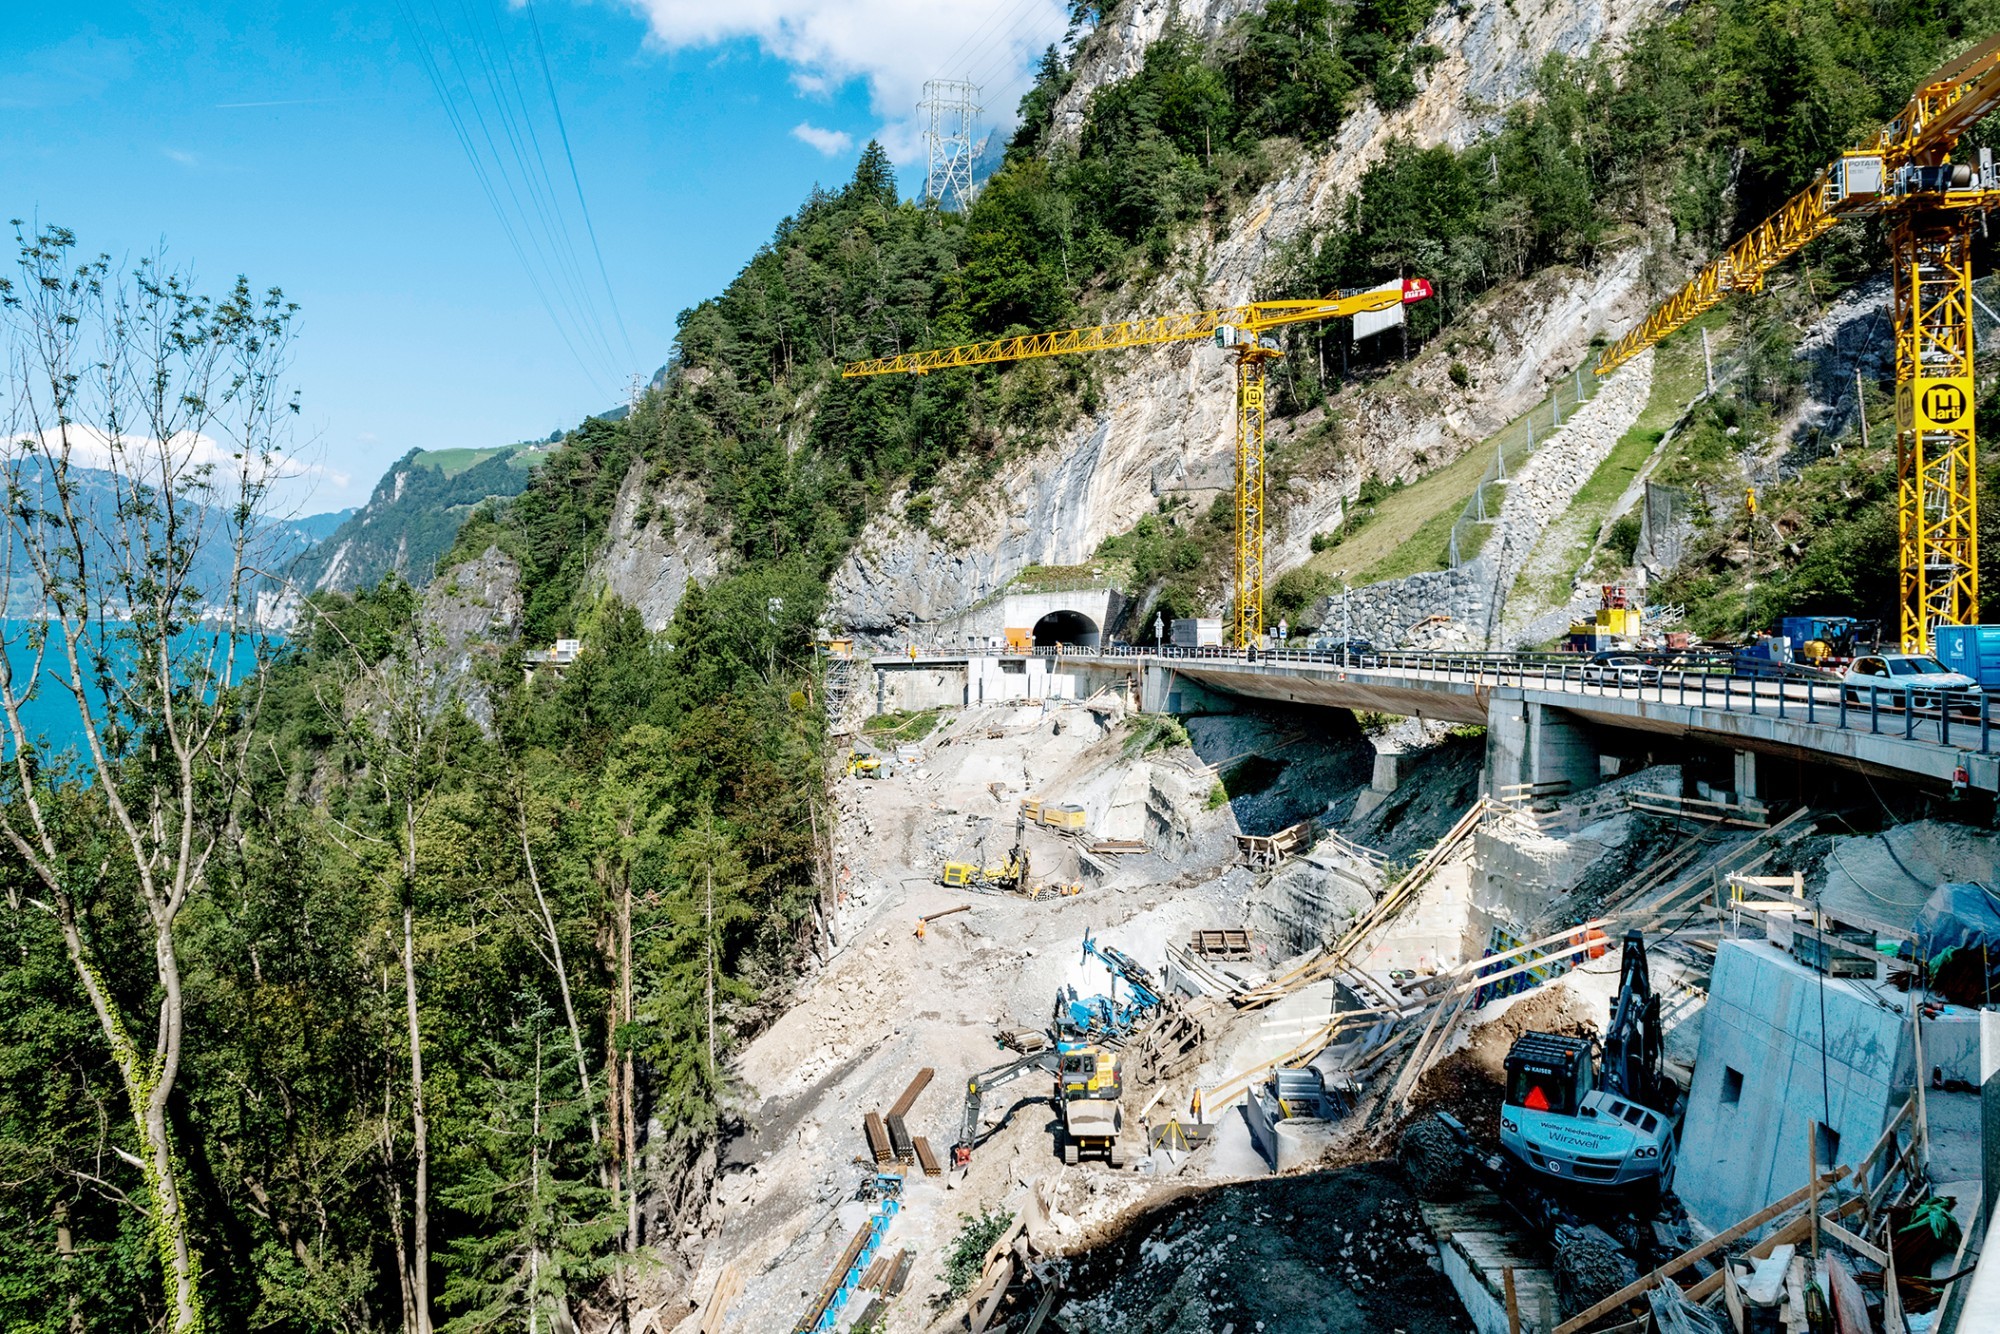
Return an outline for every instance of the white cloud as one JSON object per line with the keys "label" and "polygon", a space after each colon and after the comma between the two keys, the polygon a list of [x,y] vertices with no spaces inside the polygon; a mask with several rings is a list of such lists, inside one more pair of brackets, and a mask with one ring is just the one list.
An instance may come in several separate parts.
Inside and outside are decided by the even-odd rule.
{"label": "white cloud", "polygon": [[792,129],[791,135],[824,155],[833,156],[841,154],[853,147],[853,137],[844,131],[818,128],[807,122],[802,122]]}
{"label": "white cloud", "polygon": [[[245,474],[267,487],[321,479],[336,487],[345,487],[349,479],[344,473],[281,451],[245,460],[225,443],[200,433],[184,433],[163,444],[151,437],[121,436],[115,441],[101,429],[78,423],[67,427],[68,459],[73,466],[97,469],[113,468],[159,486],[167,474],[180,479],[196,468],[212,468],[212,484],[226,490],[234,486],[233,476]],[[7,441],[0,457],[8,460],[38,456],[53,460],[63,455],[63,440],[52,433],[44,433],[45,449],[33,433]]]}
{"label": "white cloud", "polygon": [[822,92],[854,79],[866,81],[875,111],[887,121],[880,138],[893,157],[905,162],[921,157],[921,137],[914,120],[925,80],[943,78],[968,80],[981,84],[985,125],[1008,125],[1027,82],[1023,78],[1046,46],[1060,39],[1067,25],[1067,7],[1059,0],[1030,0],[1021,8],[990,0],[740,0],[721,6],[710,0],[627,0],[649,23],[652,41],[668,49],[702,48],[740,39],[754,39],[764,50],[793,67],[793,82],[804,92]]}
{"label": "white cloud", "polygon": [[183,150],[170,148],[166,148],[161,151],[166,158],[183,167],[194,168],[200,166],[200,159],[196,154]]}

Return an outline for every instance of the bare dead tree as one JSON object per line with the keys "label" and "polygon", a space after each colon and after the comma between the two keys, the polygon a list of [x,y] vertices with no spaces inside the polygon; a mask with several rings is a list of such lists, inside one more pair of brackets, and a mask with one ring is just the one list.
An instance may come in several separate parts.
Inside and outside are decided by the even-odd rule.
{"label": "bare dead tree", "polygon": [[[73,235],[60,227],[30,231],[17,221],[14,274],[0,279],[5,364],[0,388],[0,467],[6,490],[0,612],[0,834],[30,872],[5,890],[9,915],[39,914],[54,923],[117,1069],[140,1154],[130,1156],[145,1185],[131,1205],[147,1214],[162,1273],[168,1330],[189,1334],[205,1329],[199,1258],[190,1235],[167,1111],[186,1038],[176,923],[226,840],[247,766],[255,674],[266,648],[254,620],[257,563],[268,532],[263,518],[296,402],[283,386],[294,307],[275,289],[258,294],[241,278],[218,299],[198,294],[189,275],[148,259],[125,273],[104,256],[79,261]],[[99,946],[105,922],[129,922],[149,947],[150,961]],[[74,716],[75,746],[53,747],[35,725],[52,705]]]}

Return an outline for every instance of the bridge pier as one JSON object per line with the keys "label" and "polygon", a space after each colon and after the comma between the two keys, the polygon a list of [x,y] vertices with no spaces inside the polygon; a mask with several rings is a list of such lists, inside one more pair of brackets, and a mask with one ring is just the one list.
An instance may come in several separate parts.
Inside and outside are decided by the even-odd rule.
{"label": "bridge pier", "polygon": [[1762,804],[1758,781],[1758,755],[1753,751],[1744,750],[1733,752],[1733,770],[1735,799],[1740,804],[1759,808]]}
{"label": "bridge pier", "polygon": [[1144,670],[1140,707],[1143,712],[1181,715],[1234,714],[1241,710],[1241,697],[1209,688],[1185,676],[1174,665],[1149,663]]}
{"label": "bridge pier", "polygon": [[1589,724],[1564,708],[1496,695],[1489,704],[1485,779],[1487,792],[1497,797],[1507,785],[1567,782],[1572,793],[1596,785],[1602,778],[1601,749]]}

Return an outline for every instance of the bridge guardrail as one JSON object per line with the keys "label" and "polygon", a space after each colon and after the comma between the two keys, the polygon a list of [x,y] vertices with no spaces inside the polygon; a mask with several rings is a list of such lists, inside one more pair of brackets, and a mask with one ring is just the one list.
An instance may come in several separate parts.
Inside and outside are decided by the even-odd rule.
{"label": "bridge guardrail", "polygon": [[1151,658],[1164,662],[1199,661],[1324,665],[1365,672],[1422,673],[1431,680],[1554,690],[1573,695],[1648,701],[1776,718],[1835,729],[1887,736],[1985,755],[1993,754],[1993,695],[1979,690],[1944,690],[1850,683],[1812,668],[1719,655],[1661,659],[1630,664],[1598,663],[1574,654],[1435,653],[1387,650],[1353,654],[1335,650],[1138,649],[1123,647],[1050,656]]}

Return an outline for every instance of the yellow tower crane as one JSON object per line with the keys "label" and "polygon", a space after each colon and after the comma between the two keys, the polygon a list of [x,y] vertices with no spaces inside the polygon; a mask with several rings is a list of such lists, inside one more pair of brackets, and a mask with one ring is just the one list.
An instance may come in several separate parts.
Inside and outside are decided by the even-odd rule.
{"label": "yellow tower crane", "polygon": [[1239,647],[1252,647],[1263,634],[1265,569],[1265,366],[1281,352],[1263,333],[1279,327],[1380,311],[1430,298],[1433,289],[1427,280],[1409,279],[1380,288],[1340,292],[1323,299],[1259,302],[1223,309],[1119,322],[1092,327],[1026,335],[852,363],[843,368],[844,379],[896,373],[917,373],[1033,358],[1206,340],[1232,352],[1236,368],[1235,454],[1236,590],[1235,640]]}
{"label": "yellow tower crane", "polygon": [[1804,189],[1652,312],[1645,321],[1602,355],[1596,371],[1605,374],[1719,303],[1731,292],[1761,292],[1767,272],[1846,217],[1882,215],[1890,226],[1897,344],[1896,389],[1901,639],[1906,651],[1928,653],[1935,626],[1977,623],[1979,615],[1972,302],[1970,248],[1972,222],[2000,201],[2000,183],[1990,150],[1980,149],[1977,162],[1953,164],[1949,156],[1963,134],[2000,103],[2000,36],[1945,65],[1922,84],[1901,112],[1865,145],[1843,152]]}

